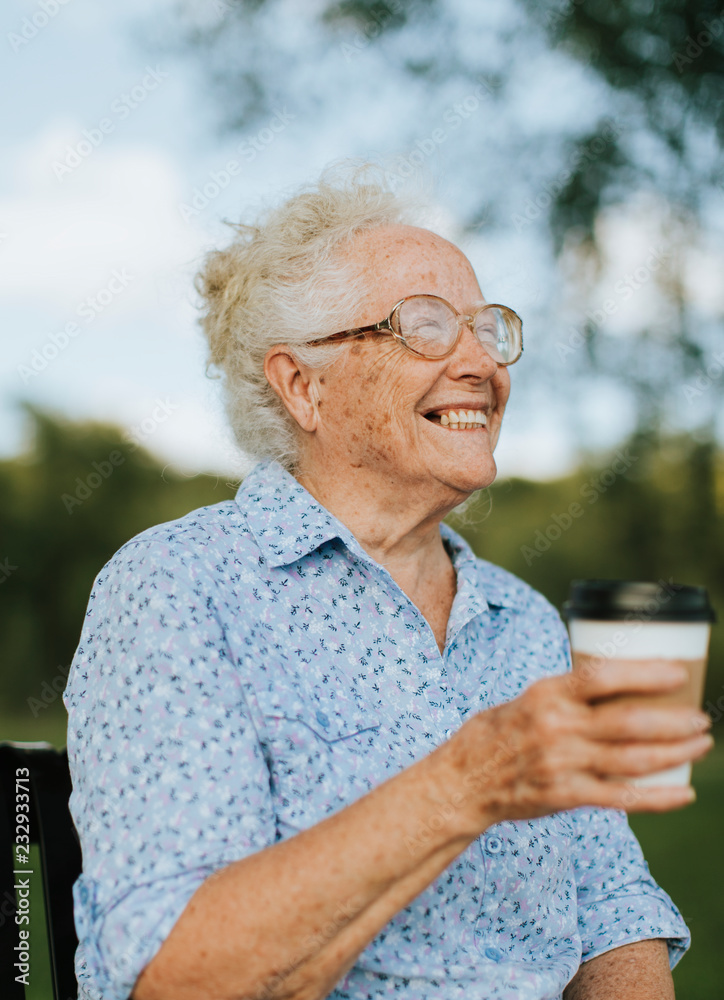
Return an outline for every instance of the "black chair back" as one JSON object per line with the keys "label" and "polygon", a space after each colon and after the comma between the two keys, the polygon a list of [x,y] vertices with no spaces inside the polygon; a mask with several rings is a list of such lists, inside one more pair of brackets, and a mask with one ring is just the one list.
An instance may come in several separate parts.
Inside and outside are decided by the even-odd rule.
{"label": "black chair back", "polygon": [[[27,930],[27,924],[16,924],[16,914],[20,913],[14,887],[28,877],[22,870],[33,866],[17,862],[14,852],[15,834],[24,830],[23,815],[28,815],[30,842],[39,845],[41,872],[34,871],[30,884],[33,892],[39,891],[39,876],[42,876],[54,1000],[77,1000],[77,984],[74,971],[74,959],[77,942],[73,912],[72,886],[81,871],[81,852],[78,838],[68,807],[71,785],[66,749],[58,750],[49,744],[0,742],[0,993],[4,1000],[25,1000],[25,986],[16,980],[20,971],[15,964],[18,960],[21,928]],[[29,812],[15,809],[18,802],[29,803]],[[30,941],[30,967],[32,976],[32,941]],[[29,801],[21,797],[24,791],[29,795]],[[32,907],[33,893],[28,902]]]}

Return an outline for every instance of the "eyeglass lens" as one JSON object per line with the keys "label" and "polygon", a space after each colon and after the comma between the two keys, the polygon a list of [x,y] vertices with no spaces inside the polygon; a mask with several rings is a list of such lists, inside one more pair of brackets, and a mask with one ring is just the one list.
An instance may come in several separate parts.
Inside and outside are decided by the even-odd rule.
{"label": "eyeglass lens", "polygon": [[[407,298],[400,307],[398,316],[399,332],[409,347],[423,354],[434,356],[447,354],[457,335],[458,317],[450,307],[438,299],[421,295]],[[482,345],[494,360],[506,364],[518,355],[520,338],[515,317],[498,308],[481,310],[475,317],[475,332]]]}

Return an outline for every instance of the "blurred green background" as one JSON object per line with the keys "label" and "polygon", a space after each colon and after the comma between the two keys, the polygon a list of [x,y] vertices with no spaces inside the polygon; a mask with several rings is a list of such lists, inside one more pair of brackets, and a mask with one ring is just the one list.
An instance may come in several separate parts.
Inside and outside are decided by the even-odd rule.
{"label": "blurred green background", "polygon": [[[0,739],[47,740],[60,747],[65,743],[65,715],[60,694],[77,641],[93,579],[104,563],[125,540],[149,526],[233,496],[237,485],[216,477],[175,475],[139,448],[131,450],[119,427],[71,422],[29,408],[27,417],[34,425],[34,444],[27,453],[0,464],[0,532],[7,554],[0,606],[3,666],[0,676]],[[560,607],[572,578],[589,576],[675,580],[707,586],[720,615],[724,609],[722,562],[724,555],[724,458],[712,445],[679,438],[662,441],[643,434],[567,478],[545,483],[511,479],[495,483],[463,516],[450,519],[480,555],[522,576]],[[724,923],[724,907],[717,881],[723,824],[724,749],[695,767],[698,803],[682,812],[659,816],[633,816],[632,824],[642,843],[653,873],[678,904],[693,931],[694,945],[675,973],[681,997],[708,999],[718,995],[720,976],[719,932]],[[72,495],[95,461],[100,466],[116,449],[125,459],[81,504],[68,511],[62,497]],[[706,696],[709,707],[724,706],[724,628],[714,628]],[[32,997],[43,998],[43,978],[37,976]],[[573,502],[582,506],[583,514],[565,519]]]}

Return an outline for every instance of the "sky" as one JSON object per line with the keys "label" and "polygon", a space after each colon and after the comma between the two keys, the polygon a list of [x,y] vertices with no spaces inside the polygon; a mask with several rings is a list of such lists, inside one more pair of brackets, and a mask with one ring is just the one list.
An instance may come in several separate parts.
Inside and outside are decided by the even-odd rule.
{"label": "sky", "polygon": [[[501,111],[486,85],[473,90],[454,76],[441,84],[433,102],[394,72],[387,55],[358,33],[341,34],[335,46],[305,34],[305,9],[289,5],[289,16],[267,30],[275,40],[276,62],[239,39],[239,58],[259,59],[270,74],[289,73],[300,93],[298,103],[277,106],[245,130],[229,133],[219,127],[231,111],[208,86],[198,64],[164,44],[164,31],[174,20],[175,0],[155,0],[152,14],[141,0],[100,3],[89,0],[7,0],[0,16],[3,157],[0,161],[0,305],[3,366],[0,372],[0,456],[14,456],[27,446],[27,424],[18,403],[23,399],[70,418],[115,422],[158,457],[184,470],[240,474],[247,466],[227,426],[216,380],[208,378],[192,280],[205,251],[229,241],[224,218],[239,219],[317,176],[324,165],[345,156],[382,156],[398,166],[420,149],[427,186],[431,227],[460,242],[478,271],[485,294],[533,317],[551,299],[555,278],[542,224],[528,220],[523,238],[511,221],[545,191],[541,177],[555,168],[545,132],[582,116],[601,117],[601,95],[582,70],[538,50],[517,76]],[[588,386],[574,429],[546,382],[542,336],[532,323],[523,363],[513,369],[513,392],[497,454],[500,474],[550,479],[574,465],[581,426],[594,446],[611,446],[631,428],[634,414],[624,394],[611,384]],[[484,185],[496,223],[486,232],[462,235],[461,179]],[[521,169],[510,176],[499,150],[521,144],[521,135],[538,142],[535,164],[521,156]],[[484,124],[490,137],[482,159],[465,155],[465,135]],[[483,8],[468,1],[470,16],[498,23],[511,5],[493,1]],[[625,241],[631,267],[648,251],[646,225]],[[223,16],[223,4],[198,0],[195,8],[207,19]],[[443,128],[444,142],[429,144],[434,128]],[[610,222],[619,235],[631,220]],[[491,54],[491,72],[507,53]],[[647,308],[646,292],[638,297],[638,310]],[[460,37],[461,58],[470,39]]]}

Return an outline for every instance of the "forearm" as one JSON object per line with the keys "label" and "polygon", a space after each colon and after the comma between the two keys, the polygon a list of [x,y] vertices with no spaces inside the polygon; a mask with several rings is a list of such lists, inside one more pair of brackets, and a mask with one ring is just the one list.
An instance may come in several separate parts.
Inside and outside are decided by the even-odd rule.
{"label": "forearm", "polygon": [[406,875],[396,880],[373,902],[355,918],[342,927],[329,928],[329,942],[303,965],[290,974],[286,981],[286,990],[280,988],[280,993],[274,995],[270,990],[263,994],[264,998],[284,996],[314,1000],[325,997],[354,964],[358,956],[388,922],[423,891],[454,859],[471,842],[469,837],[459,841],[451,841],[431,854]]}
{"label": "forearm", "polygon": [[[471,841],[474,834],[456,832],[453,810],[443,808],[451,795],[443,754],[435,752],[309,830],[234,863],[207,879],[192,897],[163,946],[138,979],[132,1000],[192,1000],[201,995],[227,1000],[265,1000],[272,997],[323,998],[352,965],[360,952],[398,911],[424,890]],[[429,827],[430,817],[443,814],[451,816]]]}
{"label": "forearm", "polygon": [[564,1000],[675,1000],[674,988],[668,961],[668,950],[665,940],[655,939],[633,943],[616,948],[584,963],[564,992]]}

